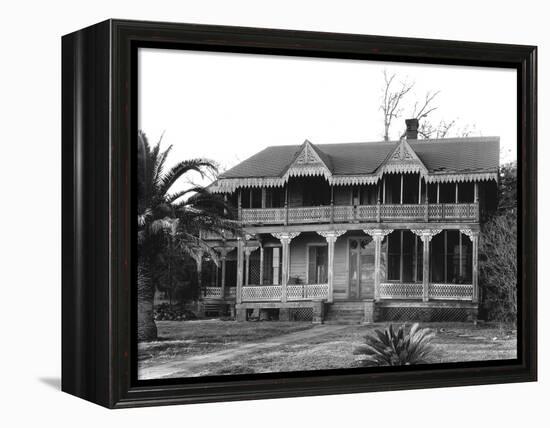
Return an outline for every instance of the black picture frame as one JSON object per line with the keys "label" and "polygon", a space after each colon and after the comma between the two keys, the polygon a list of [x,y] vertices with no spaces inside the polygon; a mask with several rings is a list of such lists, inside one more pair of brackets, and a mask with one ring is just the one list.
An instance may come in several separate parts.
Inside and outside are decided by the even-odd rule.
{"label": "black picture frame", "polygon": [[[537,380],[537,251],[536,244],[537,222],[537,48],[528,46],[252,28],[118,20],[108,20],[62,37],[62,391],[110,408],[301,396],[532,381]],[[182,49],[315,57],[512,68],[517,69],[518,149],[519,258],[518,293],[518,360],[513,360],[378,370],[344,370],[259,376],[245,375],[188,382],[168,381],[137,382],[135,374],[136,341],[133,326],[135,319],[132,281],[135,232],[133,202],[134,145],[137,129],[136,76],[138,47]]]}

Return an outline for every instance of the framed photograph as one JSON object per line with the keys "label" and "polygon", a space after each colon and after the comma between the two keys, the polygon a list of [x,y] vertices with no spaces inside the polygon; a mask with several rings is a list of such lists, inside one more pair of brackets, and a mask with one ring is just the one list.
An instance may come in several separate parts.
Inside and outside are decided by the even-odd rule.
{"label": "framed photograph", "polygon": [[110,408],[530,381],[536,381],[536,46],[527,46],[186,24],[110,20],[62,37],[63,294],[62,390]]}

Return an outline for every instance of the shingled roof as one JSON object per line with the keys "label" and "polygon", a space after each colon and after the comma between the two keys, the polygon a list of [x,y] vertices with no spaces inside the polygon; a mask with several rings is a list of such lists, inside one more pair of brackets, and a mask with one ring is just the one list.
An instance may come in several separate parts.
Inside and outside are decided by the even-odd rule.
{"label": "shingled roof", "polygon": [[[410,146],[431,174],[444,174],[496,172],[499,166],[499,137],[470,137],[468,138],[457,138],[422,140],[407,140]],[[379,142],[325,144],[314,145],[310,143],[334,176],[359,175],[373,175],[399,144],[399,141]],[[302,149],[303,145],[269,146],[268,147],[220,175],[219,179],[282,177],[293,161]]]}

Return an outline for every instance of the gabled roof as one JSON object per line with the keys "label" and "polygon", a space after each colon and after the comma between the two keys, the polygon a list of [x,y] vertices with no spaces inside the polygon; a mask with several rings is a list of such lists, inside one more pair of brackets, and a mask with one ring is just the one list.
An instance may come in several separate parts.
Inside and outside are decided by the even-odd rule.
{"label": "gabled roof", "polygon": [[329,172],[332,180],[339,184],[357,184],[377,181],[381,175],[384,166],[396,152],[404,150],[411,155],[412,161],[425,168],[421,173],[430,181],[456,181],[457,177],[468,179],[467,175],[476,175],[478,179],[496,179],[499,163],[499,137],[469,137],[425,140],[390,141],[357,143],[314,144],[306,140],[302,145],[269,146],[219,176],[218,185],[222,185],[224,181],[236,181],[230,187],[234,187],[237,179],[245,185],[282,185],[281,180],[286,181],[285,175],[304,151],[312,150]]}
{"label": "gabled roof", "polygon": [[333,171],[332,171],[330,158],[322,151],[309,141],[306,139],[288,165],[283,169],[282,174],[283,177],[287,178],[291,176],[303,176],[322,175],[326,177],[331,176]]}
{"label": "gabled roof", "polygon": [[419,173],[423,175],[428,174],[428,170],[422,161],[412,148],[406,139],[403,139],[389,154],[384,162],[379,166],[378,171],[380,173]]}

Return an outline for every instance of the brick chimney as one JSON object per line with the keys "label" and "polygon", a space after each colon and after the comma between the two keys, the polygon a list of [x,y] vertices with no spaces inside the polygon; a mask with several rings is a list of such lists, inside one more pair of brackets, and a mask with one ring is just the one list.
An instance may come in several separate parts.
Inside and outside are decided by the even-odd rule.
{"label": "brick chimney", "polygon": [[406,126],[406,138],[409,139],[414,139],[414,140],[418,139],[418,131],[419,123],[418,119],[407,119],[405,120]]}

